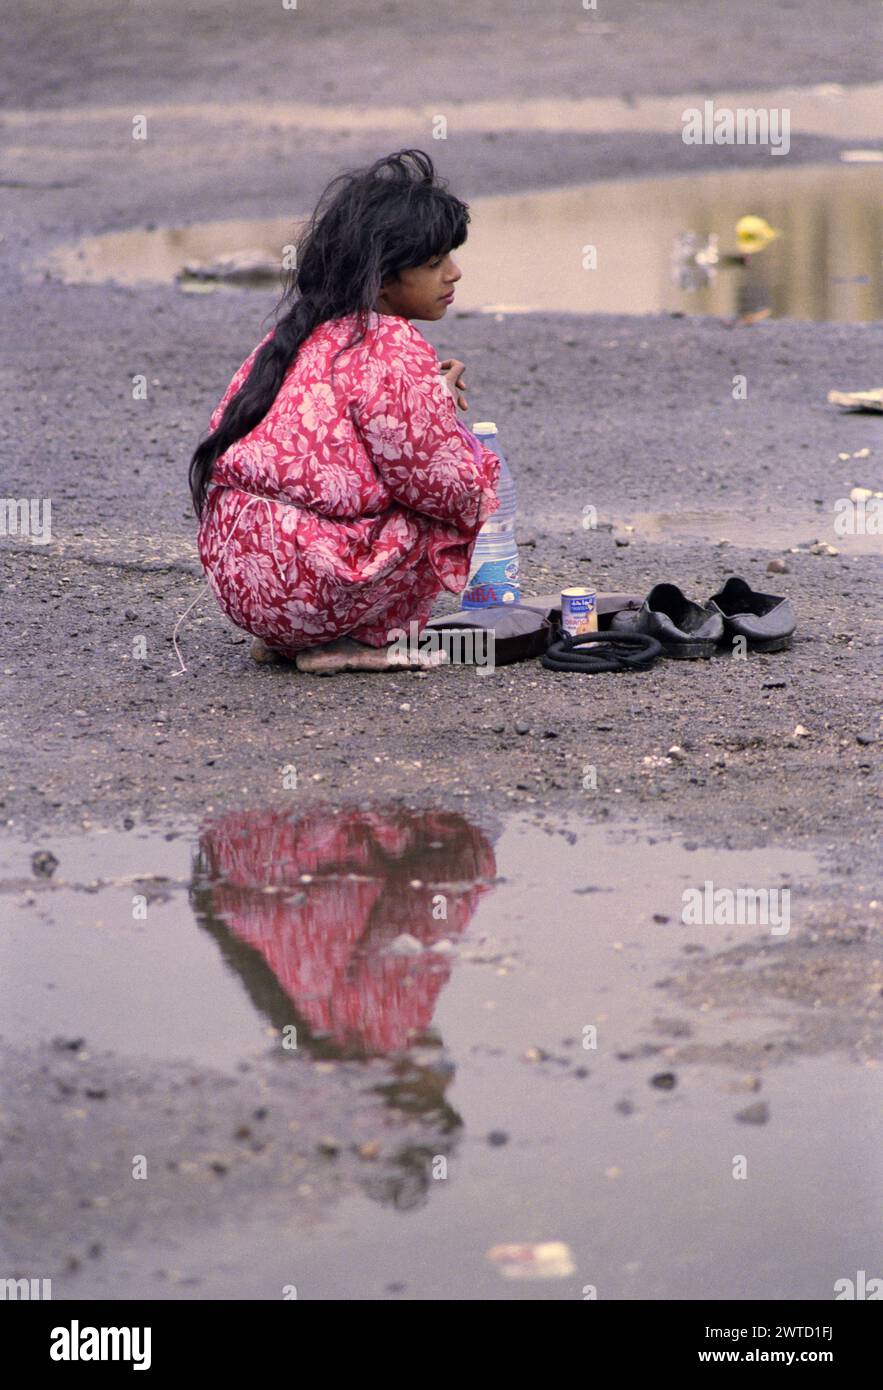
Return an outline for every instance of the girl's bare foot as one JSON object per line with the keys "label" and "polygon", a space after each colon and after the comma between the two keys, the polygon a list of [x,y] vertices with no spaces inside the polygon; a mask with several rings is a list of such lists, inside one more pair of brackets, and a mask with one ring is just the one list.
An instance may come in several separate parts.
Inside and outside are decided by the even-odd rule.
{"label": "girl's bare foot", "polygon": [[267,646],[263,639],[257,637],[253,637],[250,645],[249,652],[251,659],[260,664],[268,664],[280,660],[280,655],[273,649]]}
{"label": "girl's bare foot", "polygon": [[447,658],[447,654],[443,649],[435,652],[416,652],[410,657],[402,660],[400,656],[386,647],[376,648],[359,643],[350,638],[344,637],[333,642],[307,649],[296,654],[295,661],[298,671],[320,675],[331,675],[347,671],[394,671],[404,669],[428,669],[443,664]]}

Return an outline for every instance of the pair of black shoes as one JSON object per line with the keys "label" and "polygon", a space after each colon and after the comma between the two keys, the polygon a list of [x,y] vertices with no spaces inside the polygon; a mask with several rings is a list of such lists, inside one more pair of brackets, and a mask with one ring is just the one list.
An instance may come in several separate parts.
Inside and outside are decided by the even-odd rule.
{"label": "pair of black shoes", "polygon": [[790,602],[785,598],[753,591],[744,579],[733,577],[703,605],[690,601],[677,586],[667,583],[656,584],[637,612],[622,611],[612,616],[611,631],[643,633],[657,639],[666,656],[683,659],[708,658],[722,645],[730,646],[734,638],[743,638],[749,647],[760,652],[780,651],[790,646],[796,622]]}

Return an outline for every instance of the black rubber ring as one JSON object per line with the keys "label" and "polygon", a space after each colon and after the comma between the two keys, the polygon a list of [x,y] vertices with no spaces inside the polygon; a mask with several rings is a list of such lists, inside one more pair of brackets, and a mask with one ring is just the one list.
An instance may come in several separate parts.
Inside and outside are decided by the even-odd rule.
{"label": "black rubber ring", "polygon": [[[541,657],[541,666],[551,670],[588,673],[621,672],[648,669],[662,652],[662,646],[655,638],[643,633],[597,632],[584,634],[574,637],[558,628],[558,635]],[[595,646],[603,649],[592,652],[579,649],[585,646]]]}

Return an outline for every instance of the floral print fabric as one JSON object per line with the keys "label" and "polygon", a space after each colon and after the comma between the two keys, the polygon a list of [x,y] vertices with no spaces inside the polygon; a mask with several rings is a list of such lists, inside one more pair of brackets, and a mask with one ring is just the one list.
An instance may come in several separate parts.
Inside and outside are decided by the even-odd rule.
{"label": "floral print fabric", "polygon": [[[458,594],[466,585],[471,555],[480,526],[498,507],[499,458],[458,420],[456,404],[440,375],[436,353],[410,321],[400,316],[370,313],[363,342],[333,358],[357,331],[354,314],[320,324],[301,346],[266,417],[217,460],[198,539],[200,557],[215,595],[232,622],[286,655],[346,635],[371,646],[386,646],[391,630],[425,622],[441,589]],[[258,350],[276,331],[272,329],[239,368],[210,419],[210,430],[218,427],[226,404],[247,378]]]}

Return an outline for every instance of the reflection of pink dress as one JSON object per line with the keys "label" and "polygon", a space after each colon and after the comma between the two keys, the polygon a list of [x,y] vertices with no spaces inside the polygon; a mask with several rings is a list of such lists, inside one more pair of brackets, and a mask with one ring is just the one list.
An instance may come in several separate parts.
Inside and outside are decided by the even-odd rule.
{"label": "reflection of pink dress", "polygon": [[[412,1035],[430,1027],[437,997],[450,973],[449,958],[429,952],[413,957],[390,956],[384,952],[397,935],[407,932],[427,947],[444,938],[455,939],[464,931],[496,871],[493,849],[480,831],[456,813],[414,813],[396,808],[390,813],[318,809],[297,820],[282,811],[233,812],[205,825],[199,844],[211,884],[211,910],[234,934],[260,952],[312,1031],[329,1032],[338,1043],[379,1055],[406,1048]],[[432,915],[438,893],[446,896],[446,921]],[[291,887],[290,896],[264,891],[268,887]],[[309,883],[300,883],[301,873],[314,876]]]}
{"label": "reflection of pink dress", "polygon": [[[442,587],[456,594],[465,587],[472,550],[480,525],[497,507],[498,458],[459,421],[454,399],[442,381],[435,352],[410,321],[400,316],[370,313],[365,342],[339,355],[331,375],[331,357],[355,333],[355,315],[322,323],[302,345],[266,417],[218,459],[199,535],[199,554],[219,603],[234,623],[287,654],[345,634],[374,647],[387,644],[390,630],[425,622]],[[209,428],[216,429],[226,405],[250,373],[257,346],[238,370],[212,416]]]}

